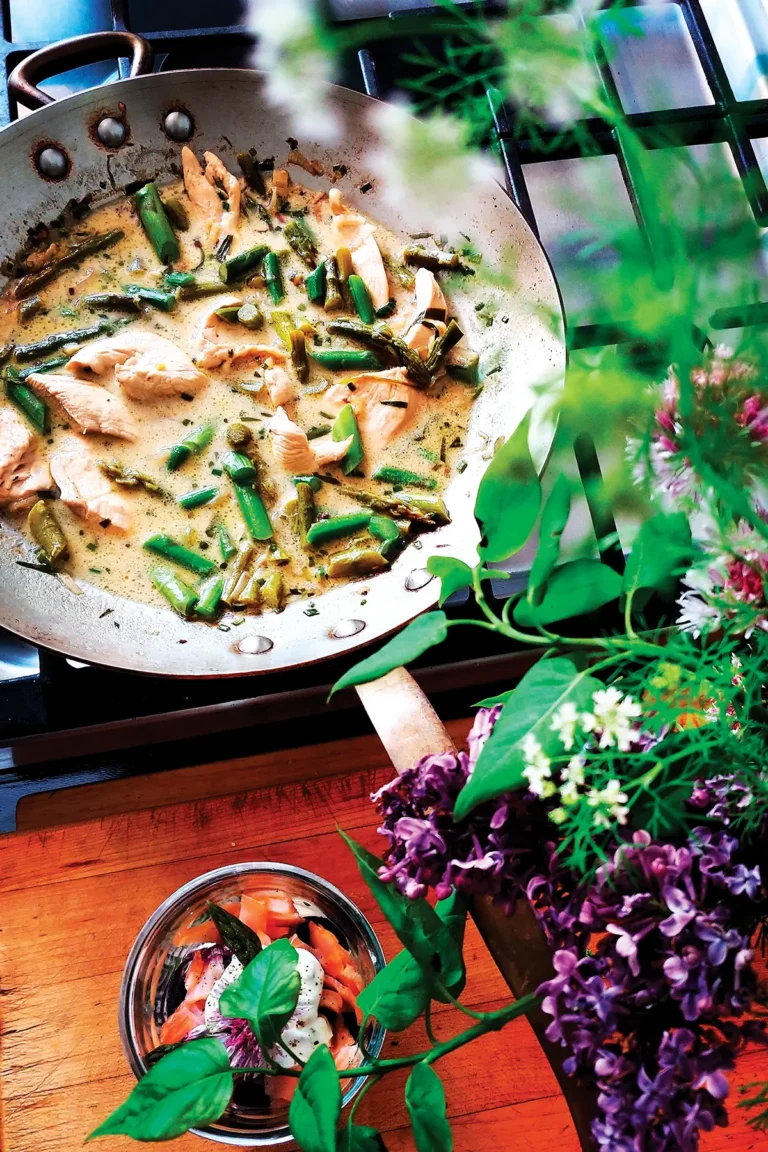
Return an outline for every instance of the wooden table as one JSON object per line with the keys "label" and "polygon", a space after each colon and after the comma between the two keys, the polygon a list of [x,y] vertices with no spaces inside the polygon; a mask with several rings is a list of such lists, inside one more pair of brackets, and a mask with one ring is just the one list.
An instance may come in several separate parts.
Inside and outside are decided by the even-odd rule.
{"label": "wooden table", "polygon": [[[0,840],[0,1058],[4,1152],[76,1152],[88,1132],[122,1100],[133,1084],[118,1040],[117,1001],[123,963],[137,931],[156,906],[178,886],[207,870],[237,861],[270,860],[290,862],[320,873],[343,889],[369,915],[389,958],[396,949],[395,939],[369,895],[335,829],[337,823],[375,851],[382,851],[369,794],[392,775],[378,740],[374,736],[204,766],[31,798],[20,807],[18,833]],[[458,1151],[523,1149],[527,1152],[576,1152],[576,1140],[554,1079],[524,1018],[440,1062]],[[358,1116],[381,1130],[391,1152],[413,1149],[403,1102],[404,1072],[387,1077],[367,1098]],[[507,990],[472,925],[467,936],[468,980],[465,1001],[475,1008],[492,1009],[508,999]],[[742,1114],[734,1111],[734,1125],[703,1140],[703,1152],[768,1148],[768,1140],[746,1128]],[[768,1076],[768,1060],[760,1053],[746,1053],[734,1077],[734,1084]],[[426,1040],[419,1026],[387,1042],[390,1053],[421,1049]],[[441,1039],[462,1027],[453,1010],[440,1006],[433,1019]],[[185,1136],[172,1146],[180,1152],[200,1152],[203,1146],[197,1137]],[[130,1140],[117,1137],[104,1145],[116,1152],[137,1148]],[[459,742],[469,726],[467,720],[449,726]]]}

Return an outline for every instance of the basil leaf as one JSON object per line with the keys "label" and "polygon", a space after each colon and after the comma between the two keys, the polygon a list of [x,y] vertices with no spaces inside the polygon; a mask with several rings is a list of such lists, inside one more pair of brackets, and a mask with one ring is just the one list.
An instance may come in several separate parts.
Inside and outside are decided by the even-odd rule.
{"label": "basil leaf", "polygon": [[298,967],[298,953],[287,939],[279,939],[262,950],[248,965],[239,978],[222,993],[219,1008],[224,1017],[246,1019],[252,1027],[262,1047],[267,1050],[276,1044],[285,1025],[295,1010],[298,1000],[301,983]]}
{"label": "basil leaf", "polygon": [[644,522],[641,526],[627,561],[623,584],[624,593],[633,597],[639,589],[651,589],[668,599],[675,595],[680,578],[690,566],[694,556],[694,550],[688,518],[683,512],[671,514],[659,514]]}
{"label": "basil leaf", "polygon": [[340,689],[376,680],[396,668],[411,663],[430,648],[444,641],[447,636],[447,617],[441,610],[419,616],[375,653],[355,665],[336,682],[330,692],[329,698]]}
{"label": "basil leaf", "polygon": [[191,1127],[205,1126],[219,1119],[229,1104],[233,1090],[233,1078],[227,1051],[222,1043],[213,1036],[184,1043],[181,1047],[163,1056],[136,1085],[124,1103],[88,1136],[88,1140],[102,1136],[123,1134],[142,1141],[170,1140],[184,1133]]}
{"label": "basil leaf", "polygon": [[303,1152],[336,1152],[336,1132],[341,1110],[342,1095],[334,1059],[326,1045],[320,1045],[311,1055],[302,1072],[289,1108],[289,1125],[293,1135]]}
{"label": "basil leaf", "polygon": [[403,950],[392,959],[358,995],[358,1006],[365,1016],[372,1016],[388,1031],[403,1031],[411,1025],[425,1012],[430,999],[432,980],[408,950]]}
{"label": "basil leaf", "polygon": [[561,473],[557,478],[544,506],[541,519],[538,550],[531,568],[528,584],[527,598],[534,606],[541,603],[545,586],[557,563],[559,557],[561,537],[569,517],[571,504],[571,488],[569,480]]}
{"label": "basil leaf", "polygon": [[501,561],[516,553],[525,544],[535,525],[540,510],[541,494],[539,479],[528,448],[529,415],[527,415],[510,438],[495,455],[481,481],[475,505],[475,515],[481,531],[481,542],[478,548],[478,554],[484,562]]}
{"label": "basil leaf", "polygon": [[448,989],[460,981],[464,971],[461,953],[450,931],[430,905],[423,898],[411,900],[397,891],[394,886],[381,880],[378,874],[382,861],[342,832],[340,833],[355,856],[361,874],[381,909],[403,944],[430,976],[439,976]]}
{"label": "basil leaf", "polygon": [[552,716],[567,701],[573,702],[578,709],[588,709],[593,692],[603,687],[602,682],[585,671],[579,672],[572,660],[565,656],[540,660],[522,679],[505,704],[491,735],[483,747],[472,774],[457,798],[454,810],[454,820],[461,820],[478,804],[525,784],[523,772],[525,766],[521,745],[526,735],[531,732],[548,755],[562,752],[562,745],[556,733],[551,731]]}
{"label": "basil leaf", "polygon": [[212,902],[208,902],[208,911],[211,919],[217,928],[225,946],[230,949],[245,968],[262,950],[262,944],[257,934],[248,926],[226,909]]}
{"label": "basil leaf", "polygon": [[376,1129],[366,1126],[348,1125],[344,1130],[340,1138],[339,1147],[339,1152],[387,1152],[386,1146],[380,1134]]}
{"label": "basil leaf", "polygon": [[430,1065],[423,1062],[415,1065],[406,1084],[405,1099],[410,1117],[414,1139],[418,1152],[453,1152],[453,1139],[446,1113],[445,1095],[441,1080]]}
{"label": "basil leaf", "polygon": [[[465,587],[473,587],[473,569],[462,561],[451,557],[432,556],[428,559],[426,567],[429,573],[439,578],[441,582],[441,591],[438,603],[441,607],[453,593]],[[480,581],[494,578],[509,579],[510,574],[501,570],[495,569],[491,570],[484,568],[480,570]]]}
{"label": "basil leaf", "polygon": [[585,558],[569,562],[556,569],[550,578],[540,604],[534,610],[527,600],[519,600],[513,612],[513,618],[518,625],[532,627],[536,622],[545,625],[591,612],[620,597],[623,580],[614,570],[597,560]]}

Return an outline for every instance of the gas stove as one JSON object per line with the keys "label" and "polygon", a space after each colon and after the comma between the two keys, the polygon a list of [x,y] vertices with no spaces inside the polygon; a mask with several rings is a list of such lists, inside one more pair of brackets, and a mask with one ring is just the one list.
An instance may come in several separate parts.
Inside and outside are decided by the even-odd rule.
{"label": "gas stove", "polygon": [[[350,660],[239,680],[180,681],[143,677],[90,667],[29,646],[0,629],[0,832],[13,829],[18,799],[29,793],[332,739],[369,730],[367,720],[350,691],[325,704],[329,687]],[[669,147],[705,149],[720,163],[737,169],[743,180],[743,204],[724,206],[724,211],[752,213],[760,224],[768,224],[768,138],[761,137],[768,107],[768,84],[759,65],[768,46],[768,8],[763,0],[682,0],[678,3],[634,4],[605,17],[595,77],[637,130],[663,130]],[[625,340],[622,321],[600,290],[600,276],[586,283],[577,255],[589,244],[605,258],[599,213],[590,208],[592,192],[611,190],[614,211],[643,232],[642,212],[611,126],[593,121],[587,123],[595,154],[583,160],[575,136],[557,124],[532,136],[516,121],[514,109],[497,103],[478,80],[467,82],[479,99],[491,98],[490,135],[497,138],[509,192],[548,252],[561,286],[571,348],[588,349]],[[128,28],[151,40],[158,70],[248,66],[253,45],[237,0],[99,0],[9,0],[0,7],[0,53],[6,76],[24,55],[54,40],[93,31]],[[482,630],[463,629],[416,666],[416,675],[444,718],[467,714],[473,702],[520,677],[531,659]],[[446,38],[434,42],[425,29],[424,37],[373,43],[345,62],[339,82],[383,99],[412,94],[413,57],[432,53],[439,69]],[[605,557],[618,568],[624,562],[611,512],[595,494],[601,469],[593,446],[584,440],[577,446],[576,463],[593,496],[589,510],[599,539],[614,539]],[[41,85],[56,97],[122,76],[125,62],[115,61],[80,68]],[[336,21],[360,20],[389,14],[394,21],[414,4],[376,0],[329,0]],[[753,305],[747,316],[723,302],[721,328],[766,322],[768,305]],[[5,83],[0,83],[0,126],[25,113],[9,100]],[[493,596],[503,597],[519,589],[525,575],[521,572],[511,580],[494,582]],[[448,612],[468,616],[466,591],[449,600]]]}

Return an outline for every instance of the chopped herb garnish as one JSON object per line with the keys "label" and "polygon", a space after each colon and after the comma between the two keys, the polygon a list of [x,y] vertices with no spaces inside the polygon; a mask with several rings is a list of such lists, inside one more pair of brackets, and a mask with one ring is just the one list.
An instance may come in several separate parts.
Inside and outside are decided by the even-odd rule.
{"label": "chopped herb garnish", "polygon": [[379,402],[381,405],[394,407],[398,408],[407,409],[408,405],[408,401],[394,400],[384,400]]}

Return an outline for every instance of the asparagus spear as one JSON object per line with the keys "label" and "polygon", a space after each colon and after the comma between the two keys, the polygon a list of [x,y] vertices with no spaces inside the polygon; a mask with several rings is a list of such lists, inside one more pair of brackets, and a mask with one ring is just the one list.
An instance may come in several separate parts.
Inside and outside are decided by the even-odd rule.
{"label": "asparagus spear", "polygon": [[372,326],[367,326],[357,321],[345,320],[328,323],[328,333],[344,336],[383,351],[393,360],[403,365],[408,371],[415,383],[425,387],[429,386],[432,381],[431,373],[417,352],[408,347],[383,321],[378,321]]}
{"label": "asparagus spear", "polygon": [[238,153],[236,158],[245,179],[247,185],[259,195],[266,195],[266,188],[261,171],[258,165],[255,149],[250,149],[246,152],[242,152]]}
{"label": "asparagus spear", "polygon": [[87,340],[93,339],[101,335],[112,335],[115,331],[120,322],[105,319],[101,319],[95,325],[85,328],[71,330],[52,334],[38,341],[25,345],[16,345],[15,356],[18,361],[27,361],[56,350],[70,343],[81,343]]}
{"label": "asparagus spear", "polygon": [[254,554],[254,548],[250,542],[242,541],[239,546],[231,568],[227,575],[222,595],[222,599],[229,604],[233,603],[237,588],[249,566]]}
{"label": "asparagus spear", "polygon": [[347,439],[350,435],[354,438],[341,462],[341,466],[344,474],[348,475],[356,470],[362,462],[364,454],[361,438],[355,412],[351,405],[346,404],[341,410],[335,420],[332,429],[332,439],[337,442]]}
{"label": "asparagus spear", "polygon": [[59,276],[63,271],[87,257],[114,245],[124,237],[124,231],[117,229],[101,234],[96,234],[68,247],[64,254],[55,258],[38,270],[23,276],[14,283],[13,290],[14,298],[21,299],[32,295],[40,288]]}
{"label": "asparagus spear", "polygon": [[19,306],[19,318],[22,323],[25,323],[43,311],[43,302],[40,296],[33,296],[22,301]]}
{"label": "asparagus spear", "polygon": [[43,553],[50,564],[55,567],[59,561],[66,559],[69,553],[68,542],[50,505],[45,500],[38,500],[32,507],[28,514],[28,527],[32,537]]}
{"label": "asparagus spear", "polygon": [[149,304],[165,312],[170,312],[176,307],[177,297],[175,292],[167,292],[138,285],[124,285],[124,291],[131,297],[142,303]]}
{"label": "asparagus spear", "polygon": [[192,455],[198,455],[211,443],[214,433],[214,426],[210,424],[200,426],[194,430],[177,445],[172,448],[167,463],[168,470],[175,471]]}
{"label": "asparagus spear", "polygon": [[224,576],[214,573],[202,583],[197,590],[198,600],[195,609],[195,614],[205,619],[211,619],[215,616],[219,609],[224,586]]}
{"label": "asparagus spear", "polygon": [[284,588],[283,579],[280,573],[272,573],[267,578],[261,588],[262,605],[266,608],[277,612],[281,611],[284,605]]}
{"label": "asparagus spear", "polygon": [[374,549],[352,549],[346,552],[338,553],[329,560],[328,567],[328,575],[333,578],[364,576],[388,567],[388,562],[381,552]]}
{"label": "asparagus spear", "polygon": [[314,522],[315,516],[314,493],[311,484],[302,479],[295,482],[296,489],[297,507],[296,515],[299,534],[302,546],[306,549],[308,545],[308,534]]}
{"label": "asparagus spear", "polygon": [[344,302],[338,265],[335,257],[329,255],[324,262],[325,272],[325,311],[337,311],[343,307]]}
{"label": "asparagus spear", "polygon": [[119,311],[139,313],[141,309],[136,293],[126,293],[105,292],[90,294],[82,298],[81,303],[91,311]]}
{"label": "asparagus spear", "polygon": [[136,191],[135,198],[136,208],[141,223],[159,259],[165,264],[169,264],[179,259],[180,253],[179,244],[167,215],[155,183],[151,180]]}
{"label": "asparagus spear", "polygon": [[117,484],[126,487],[142,487],[151,494],[166,498],[168,494],[152,477],[142,472],[121,466],[117,461],[106,461],[100,460],[98,464],[100,470]]}
{"label": "asparagus spear", "polygon": [[164,597],[175,611],[186,618],[191,616],[198,602],[198,592],[183,581],[171,569],[164,565],[156,564],[150,570],[150,578],[154,586]]}
{"label": "asparagus spear", "polygon": [[252,431],[245,423],[236,422],[228,427],[226,435],[226,439],[229,446],[237,452],[243,451],[252,441]]}
{"label": "asparagus spear", "polygon": [[[177,299],[182,300],[191,300],[214,295],[219,295],[223,292],[221,280],[198,280],[193,278],[192,282],[186,282],[178,286],[176,290]],[[225,265],[219,265],[220,270]]]}
{"label": "asparagus spear", "polygon": [[303,218],[292,218],[284,227],[283,233],[287,241],[297,254],[310,268],[314,268],[317,262],[318,252],[316,239]]}
{"label": "asparagus spear", "polygon": [[449,253],[440,251],[429,252],[420,246],[411,246],[404,249],[403,257],[407,264],[428,269],[434,272],[441,271],[461,271],[462,273],[474,275],[474,269],[462,261],[457,253],[453,252]]}
{"label": "asparagus spear", "polygon": [[37,373],[51,371],[57,368],[65,365],[69,362],[70,356],[66,354],[62,354],[41,362],[30,365],[22,369],[17,369],[11,366],[7,370],[8,377],[16,381],[25,381],[32,373]]}
{"label": "asparagus spear", "polygon": [[229,283],[243,279],[255,270],[258,266],[270,254],[270,249],[265,245],[257,245],[238,254],[219,264],[219,277],[222,282]]}
{"label": "asparagus spear", "polygon": [[387,483],[399,488],[409,486],[414,486],[430,490],[437,488],[437,480],[430,477],[424,477],[418,474],[402,468],[379,465],[372,474],[372,479]]}
{"label": "asparagus spear", "polygon": [[298,330],[293,330],[290,335],[291,351],[291,358],[298,380],[302,383],[306,383],[309,376],[309,365],[307,357],[306,339],[304,333]]}
{"label": "asparagus spear", "polygon": [[441,497],[429,495],[418,496],[412,495],[389,498],[354,487],[341,484],[340,491],[377,512],[390,516],[394,519],[407,519],[428,528],[450,523],[450,517]]}
{"label": "asparagus spear", "polygon": [[182,202],[176,198],[168,198],[163,201],[163,206],[172,226],[178,231],[187,231],[190,226],[190,219],[186,208]]}

